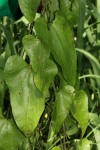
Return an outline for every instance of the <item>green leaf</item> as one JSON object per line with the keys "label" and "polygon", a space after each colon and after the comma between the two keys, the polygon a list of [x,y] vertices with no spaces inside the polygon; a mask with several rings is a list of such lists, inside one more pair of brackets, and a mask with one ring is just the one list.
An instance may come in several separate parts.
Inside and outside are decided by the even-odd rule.
{"label": "green leaf", "polygon": [[39,40],[40,40],[46,49],[46,51],[50,52],[52,47],[52,44],[49,29],[48,31],[48,26],[46,20],[43,18],[41,17],[37,19],[35,23],[35,30]]}
{"label": "green leaf", "polygon": [[32,147],[34,149],[31,144],[30,140],[28,138],[24,140],[20,145],[18,150],[27,150],[25,149],[29,150],[32,150]]}
{"label": "green leaf", "polygon": [[[5,84],[3,78],[4,77],[0,78],[0,107],[3,108],[3,103],[5,91]],[[3,70],[1,68],[0,70],[0,76],[4,75],[3,74]]]}
{"label": "green leaf", "polygon": [[3,108],[3,103],[5,91],[5,87],[4,78],[3,74],[4,70],[5,59],[1,54],[0,59],[0,107]]}
{"label": "green leaf", "polygon": [[34,80],[34,81],[38,89],[42,92],[43,92],[44,97],[46,95],[48,90],[51,83],[54,78],[54,77],[57,73],[57,68],[53,61],[52,61],[48,59],[45,61],[45,65],[44,63],[43,69],[42,67],[39,73],[38,71],[36,75],[35,73]]}
{"label": "green leaf", "polygon": [[73,92],[74,93],[74,89],[72,87],[70,88],[73,89],[73,91],[70,91],[69,88],[70,86],[65,86],[64,88],[57,93],[56,98],[54,109],[52,115],[52,129],[54,133],[60,132],[59,131],[60,129],[67,116],[68,115],[73,101],[74,96]]}
{"label": "green leaf", "polygon": [[63,16],[69,21],[72,19],[72,12],[70,10],[71,2],[68,0],[62,0],[58,1],[60,2],[60,10]]}
{"label": "green leaf", "polygon": [[92,12],[94,17],[96,17],[94,18],[100,20],[100,14],[97,8],[98,7],[94,7],[96,6],[92,3],[92,8],[93,6],[92,10],[93,8],[93,12]]}
{"label": "green leaf", "polygon": [[45,62],[45,61],[49,56],[49,51],[48,53],[47,48],[46,50],[40,40],[31,35],[28,35],[24,37],[23,40],[23,45],[26,52],[30,59],[30,63],[32,66],[33,70],[35,73],[42,68],[42,66]]}
{"label": "green leaf", "polygon": [[94,133],[95,138],[98,149],[99,150],[100,150],[100,130],[98,129],[94,129],[97,128],[98,125],[99,127],[100,123],[100,116],[97,115],[99,114],[93,113],[89,113],[89,115],[90,123],[96,126],[93,130],[95,131],[93,131]]}
{"label": "green leaf", "polygon": [[22,12],[26,18],[29,22],[33,22],[37,11],[37,9],[39,5],[41,0],[19,0],[19,4]]}
{"label": "green leaf", "polygon": [[12,110],[15,121],[20,130],[23,131],[26,136],[27,136],[33,132],[37,125],[42,113],[44,109],[44,99],[40,91],[35,87],[33,79],[33,72],[31,66],[30,66],[21,58],[17,56],[11,56],[13,57],[9,57],[5,66],[4,75],[5,75],[5,79],[10,91],[10,95]]}
{"label": "green leaf", "polygon": [[72,5],[72,10],[73,18],[75,21],[77,23],[79,15],[79,1],[78,0],[74,0],[73,4]]}
{"label": "green leaf", "polygon": [[58,10],[59,10],[59,5],[58,0],[53,1],[55,0],[51,0],[51,11],[52,13]]}
{"label": "green leaf", "polygon": [[[60,5],[59,3],[59,5],[61,14],[65,17],[63,18],[67,18],[65,19],[67,20],[69,25],[71,26],[69,27],[73,27],[73,26],[76,22],[76,16],[78,13],[78,8],[76,4],[77,4],[75,0],[74,1],[72,4],[69,0],[59,0]],[[74,12],[71,11],[71,6],[73,10],[73,5],[74,7],[75,8],[77,9],[74,9]]]}
{"label": "green leaf", "polygon": [[18,148],[18,147],[21,143],[21,142],[25,140],[25,138],[22,133],[18,130],[14,123],[10,118],[10,120],[6,120],[6,119],[0,116],[0,149],[3,150],[8,150],[6,149],[11,150],[13,150]]}
{"label": "green leaf", "polygon": [[81,128],[82,132],[82,136],[83,136],[85,132],[88,125],[88,98],[85,92],[81,90],[82,91],[77,92],[72,106],[71,109],[72,107],[71,111],[73,115],[78,122]]}
{"label": "green leaf", "polygon": [[50,13],[49,22],[52,22],[54,20],[56,11],[60,10],[59,9],[59,0],[50,0],[50,5],[49,9]]}
{"label": "green leaf", "polygon": [[[93,70],[93,71],[95,75],[99,75],[100,77],[100,64],[98,60],[99,59],[95,59],[97,58],[95,57],[90,53],[85,50],[76,48],[77,51],[83,54],[88,58],[91,63]],[[99,89],[100,87],[100,79],[96,78],[98,85]]]}
{"label": "green leaf", "polygon": [[53,61],[49,59],[49,52],[45,47],[40,40],[34,37],[35,36],[28,35],[23,38],[23,44],[27,54],[29,56],[31,65],[32,65],[33,71],[35,72],[34,77],[34,81],[36,86],[43,94],[45,96],[52,81],[54,77],[57,73],[57,68]]}
{"label": "green leaf", "polygon": [[4,119],[4,118],[2,114],[2,109],[0,107],[0,119]]}
{"label": "green leaf", "polygon": [[12,34],[11,30],[6,29],[6,27],[4,27],[4,26],[0,24],[0,28],[1,26],[3,30],[8,43],[8,47],[10,50],[11,55],[14,55],[16,53],[15,49],[13,45],[13,35],[12,37],[13,33]]}
{"label": "green leaf", "polygon": [[58,64],[60,65],[62,69],[63,75],[68,84],[69,85],[74,86],[76,77],[76,53],[75,51],[73,37],[72,32],[68,24],[64,18],[60,15],[57,14],[55,19],[51,25],[50,28],[50,32],[53,45],[53,49],[50,49],[53,51],[51,51],[53,56]]}
{"label": "green leaf", "polygon": [[71,116],[70,114],[69,114],[66,119],[65,122],[66,128],[66,132],[68,136],[72,135],[78,132],[78,127],[75,121]]}
{"label": "green leaf", "polygon": [[94,134],[97,146],[98,150],[100,150],[100,130],[94,130]]}
{"label": "green leaf", "polygon": [[91,147],[92,141],[91,141],[87,139],[83,139],[79,141],[77,141],[77,148],[75,149],[80,150],[91,150]]}
{"label": "green leaf", "polygon": [[100,117],[95,113],[89,113],[89,117],[91,124],[95,125],[96,126],[100,124]]}
{"label": "green leaf", "polygon": [[60,150],[62,149],[58,146],[54,147],[50,150]]}

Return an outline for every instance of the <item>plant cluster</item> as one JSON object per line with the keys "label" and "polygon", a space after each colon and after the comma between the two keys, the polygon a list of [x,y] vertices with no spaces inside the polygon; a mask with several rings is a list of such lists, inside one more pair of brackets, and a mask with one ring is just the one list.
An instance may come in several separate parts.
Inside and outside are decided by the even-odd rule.
{"label": "plant cluster", "polygon": [[91,0],[19,0],[19,5],[23,14],[22,18],[16,21],[6,17],[0,18],[0,98],[0,150],[85,150],[100,150],[100,75],[100,1],[98,0],[95,2]]}

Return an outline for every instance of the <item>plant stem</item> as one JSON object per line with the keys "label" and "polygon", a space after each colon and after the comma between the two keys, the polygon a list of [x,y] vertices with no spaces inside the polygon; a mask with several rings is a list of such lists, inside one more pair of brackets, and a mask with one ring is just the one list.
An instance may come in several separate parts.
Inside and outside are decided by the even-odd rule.
{"label": "plant stem", "polygon": [[100,124],[93,129],[91,130],[93,131],[89,132],[89,134],[85,137],[87,138],[96,130],[100,127]]}
{"label": "plant stem", "polygon": [[48,150],[50,150],[59,142],[60,142],[61,139],[63,139],[63,136],[62,136],[54,142]]}
{"label": "plant stem", "polygon": [[85,15],[85,10],[86,4],[86,0],[79,0],[79,12],[78,25],[78,29],[77,33],[78,31],[77,38],[78,38],[77,43],[77,47],[79,48],[83,48],[83,35],[84,29]]}
{"label": "plant stem", "polygon": [[47,145],[46,150],[49,150],[51,146],[53,143],[55,136],[54,137],[54,132],[52,130],[52,126],[49,131],[49,133]]}
{"label": "plant stem", "polygon": [[[85,18],[85,14],[86,0],[79,0],[79,12],[78,23],[77,36],[77,48],[79,48],[83,49],[84,48],[83,45],[83,40],[84,26]],[[81,73],[82,56],[82,54],[78,54],[79,61],[78,59],[79,69]]]}
{"label": "plant stem", "polygon": [[[97,43],[100,44],[100,24],[97,24]],[[99,14],[97,18],[97,22],[100,22],[100,0],[97,0],[97,10]]]}

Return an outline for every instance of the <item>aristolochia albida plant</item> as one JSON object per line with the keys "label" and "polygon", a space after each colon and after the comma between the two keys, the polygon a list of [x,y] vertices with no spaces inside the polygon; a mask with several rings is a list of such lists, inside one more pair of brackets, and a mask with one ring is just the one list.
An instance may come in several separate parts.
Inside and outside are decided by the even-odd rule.
{"label": "aristolochia albida plant", "polygon": [[5,1],[1,0],[0,3],[0,17],[1,15],[0,24],[0,150],[85,150],[100,150],[100,115],[99,117],[100,111],[100,1],[80,0],[14,0]]}

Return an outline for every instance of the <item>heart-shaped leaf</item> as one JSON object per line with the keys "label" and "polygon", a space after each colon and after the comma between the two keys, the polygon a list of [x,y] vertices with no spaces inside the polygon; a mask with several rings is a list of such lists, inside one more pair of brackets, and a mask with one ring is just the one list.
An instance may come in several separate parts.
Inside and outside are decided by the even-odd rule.
{"label": "heart-shaped leaf", "polygon": [[74,117],[75,117],[79,124],[82,130],[82,136],[83,136],[85,132],[88,125],[88,98],[85,92],[84,91],[80,91],[77,93],[76,94],[73,105],[72,104],[71,110]]}
{"label": "heart-shaped leaf", "polygon": [[73,89],[73,91],[72,91],[69,90],[69,86],[65,86],[63,89],[58,92],[56,96],[56,100],[52,116],[52,129],[54,133],[60,132],[59,131],[64,121],[69,113],[73,100],[74,96],[73,92],[74,92],[74,90],[72,86],[71,88]]}
{"label": "heart-shaped leaf", "polygon": [[33,36],[29,35],[23,38],[23,44],[27,54],[29,56],[31,65],[32,65],[33,71],[35,72],[34,77],[34,81],[36,86],[43,94],[45,96],[52,81],[54,77],[57,73],[57,68],[53,61],[49,59],[49,53],[48,49],[46,49],[44,45],[46,44],[42,44],[42,42],[38,39]]}
{"label": "heart-shaped leaf", "polygon": [[31,66],[29,66],[21,57],[15,56],[13,56],[8,58],[5,68],[4,73],[6,82],[10,90],[10,94],[12,110],[15,121],[21,131],[23,131],[26,136],[27,136],[33,132],[37,125],[41,115],[44,109],[44,99],[40,91],[35,87],[33,79],[33,72]]}

